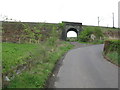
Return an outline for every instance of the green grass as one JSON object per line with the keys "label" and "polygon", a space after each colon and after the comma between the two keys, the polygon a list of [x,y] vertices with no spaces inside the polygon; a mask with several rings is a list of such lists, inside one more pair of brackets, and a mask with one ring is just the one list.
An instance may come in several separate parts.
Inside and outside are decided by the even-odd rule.
{"label": "green grass", "polygon": [[120,54],[119,56],[118,52],[115,51],[113,52],[106,53],[108,54],[106,55],[111,61],[112,62],[118,65],[118,62],[120,62]]}
{"label": "green grass", "polygon": [[3,68],[3,72],[7,72],[8,71],[12,68],[13,68],[20,64],[26,63],[26,57],[28,59],[31,57],[29,55],[33,52],[34,52],[35,49],[38,48],[38,45],[34,44],[23,44],[9,43],[2,43],[2,57],[3,61],[2,59],[3,64],[2,62]]}
{"label": "green grass", "polygon": [[[120,29],[117,28],[105,27],[91,26],[84,26],[86,25],[83,26],[84,34],[83,32],[81,33],[80,34],[78,38],[79,38],[79,41],[77,41],[81,43],[92,44],[103,44],[106,39],[108,39],[108,38],[104,33],[107,31],[115,31]],[[97,38],[93,41],[90,39],[90,36],[92,32]],[[102,37],[102,39],[101,41],[99,37]],[[86,29],[86,33],[85,31]],[[103,37],[104,37],[104,38],[103,39]]]}
{"label": "green grass", "polygon": [[73,42],[78,41],[77,38],[78,37],[67,37],[67,41]]}
{"label": "green grass", "polygon": [[108,27],[109,28],[105,27],[107,28],[103,27],[101,27],[103,33],[107,31],[115,31],[120,29],[116,28],[112,28]]}
{"label": "green grass", "polygon": [[104,40],[95,40],[97,41],[89,42],[84,42],[78,41],[79,43],[88,44],[103,44],[104,42]]}
{"label": "green grass", "polygon": [[120,52],[120,40],[106,40],[105,43],[104,52],[103,52],[106,57],[112,62],[118,65],[119,65],[120,59],[120,54],[119,56]]}
{"label": "green grass", "polygon": [[[103,33],[110,30],[115,31],[113,30],[118,30],[118,28],[106,27],[101,27],[99,26],[101,29]],[[83,28],[89,27],[90,28],[99,27],[97,26],[85,26],[84,24]]]}
{"label": "green grass", "polygon": [[[24,72],[19,75],[18,75],[11,81],[9,86],[7,87],[10,88],[43,88],[47,79],[48,79],[48,77],[51,73],[54,67],[56,62],[60,59],[62,55],[73,47],[74,46],[66,42],[62,42],[62,44],[57,47],[58,48],[54,47],[55,50],[51,52],[47,51],[46,50],[46,54],[48,58],[42,57],[40,56],[37,61],[37,62],[31,69]],[[45,59],[43,60],[47,59],[46,62],[41,62],[41,59]],[[47,46],[44,45],[44,47],[48,48],[47,47]]]}
{"label": "green grass", "polygon": [[[7,75],[10,80],[9,85],[7,85],[7,88],[43,88],[45,85],[45,83],[48,78],[48,77],[51,73],[54,67],[56,62],[62,57],[62,55],[73,47],[70,43],[59,40],[59,32],[57,32],[55,27],[53,27],[51,31],[51,33],[50,31],[47,38],[45,35],[46,39],[44,41],[39,44],[33,44],[27,43],[22,44],[10,43],[3,43],[2,51],[3,71],[3,76]],[[19,70],[25,65],[27,64],[27,69],[26,69],[23,71]],[[18,74],[16,73],[16,69],[21,71],[20,74]],[[27,29],[31,28],[29,27],[25,28]],[[35,40],[35,38],[33,37],[31,38]],[[20,68],[17,67],[20,65]],[[4,81],[3,83],[5,84]],[[28,36],[30,36],[29,34]],[[26,42],[26,40],[24,41]]]}
{"label": "green grass", "polygon": [[104,40],[97,40],[90,43],[94,44],[103,44],[104,42]]}

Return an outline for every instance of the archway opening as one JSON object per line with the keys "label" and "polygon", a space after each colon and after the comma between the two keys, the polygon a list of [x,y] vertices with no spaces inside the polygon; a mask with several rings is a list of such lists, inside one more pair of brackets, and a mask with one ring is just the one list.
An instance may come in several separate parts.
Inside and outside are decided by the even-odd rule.
{"label": "archway opening", "polygon": [[75,28],[71,28],[67,30],[67,41],[76,41],[77,40],[78,32]]}
{"label": "archway opening", "polygon": [[74,31],[69,31],[68,33],[67,31],[67,35],[68,39],[70,37],[77,37],[77,33]]}

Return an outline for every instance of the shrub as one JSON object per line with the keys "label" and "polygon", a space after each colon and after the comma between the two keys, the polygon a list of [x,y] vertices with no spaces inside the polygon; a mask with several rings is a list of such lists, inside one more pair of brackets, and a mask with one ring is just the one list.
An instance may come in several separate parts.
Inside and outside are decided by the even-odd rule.
{"label": "shrub", "polygon": [[90,34],[92,34],[91,30],[89,28],[85,28],[85,30],[81,32],[79,36],[78,36],[80,41],[85,42],[89,41],[90,37]]}
{"label": "shrub", "polygon": [[95,38],[100,39],[100,37],[103,37],[103,34],[100,27],[94,27],[92,33],[93,31],[93,34],[97,37]]}
{"label": "shrub", "polygon": [[53,46],[57,45],[56,44],[56,42],[59,38],[59,32],[57,31],[57,27],[53,26],[53,28],[51,32],[50,31],[50,36],[47,40],[48,45]]}
{"label": "shrub", "polygon": [[65,25],[65,23],[59,23],[58,26],[60,29],[63,29]]}
{"label": "shrub", "polygon": [[80,33],[78,37],[79,39],[79,41],[86,42],[90,41],[91,39],[90,37],[92,33],[93,34],[96,36],[96,40],[99,40],[101,36],[102,38],[103,36],[103,34],[100,27],[84,27],[84,30]]}

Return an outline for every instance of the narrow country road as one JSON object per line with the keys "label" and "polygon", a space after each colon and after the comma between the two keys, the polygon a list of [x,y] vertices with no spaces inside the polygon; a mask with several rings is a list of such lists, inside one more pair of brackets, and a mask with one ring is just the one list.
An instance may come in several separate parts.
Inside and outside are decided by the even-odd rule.
{"label": "narrow country road", "polygon": [[93,45],[85,47],[76,48],[72,50],[69,51],[66,55],[63,61],[59,71],[57,75],[57,79],[54,83],[54,87],[57,88],[118,88],[118,67],[104,59],[102,55],[102,52],[104,45],[102,44],[98,45]]}

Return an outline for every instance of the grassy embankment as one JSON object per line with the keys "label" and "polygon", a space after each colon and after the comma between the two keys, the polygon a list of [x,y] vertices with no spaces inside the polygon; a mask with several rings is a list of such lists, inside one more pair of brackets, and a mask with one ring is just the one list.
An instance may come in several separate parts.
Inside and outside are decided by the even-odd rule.
{"label": "grassy embankment", "polygon": [[112,60],[110,61],[114,63],[117,65],[118,65],[118,59],[120,63],[120,54],[119,56],[118,52],[114,51],[115,52],[111,52],[107,54],[107,57],[110,59],[108,60]]}
{"label": "grassy embankment", "polygon": [[[83,26],[83,28],[84,32],[83,30],[78,37],[78,42],[82,43],[93,44],[103,44],[106,39],[108,39],[108,38],[105,34],[105,32],[110,31],[115,31],[119,29],[115,28],[104,27],[92,26]],[[95,39],[93,41],[91,38],[91,34],[94,34],[95,35]]]}
{"label": "grassy embankment", "polygon": [[[62,41],[59,39],[61,31],[56,25],[50,25],[46,26],[42,25],[41,27],[41,24],[36,26],[30,27],[30,26],[26,24],[22,24],[24,28],[22,34],[20,34],[19,42],[17,43],[3,43],[2,53],[3,57],[3,66],[2,64],[3,70],[3,75],[7,75],[7,77],[11,80],[7,82],[9,82],[9,86],[7,83],[7,88],[44,88],[46,81],[47,80],[49,75],[51,74],[54,67],[57,61],[69,50],[74,46],[69,43],[64,41]],[[20,69],[15,67],[21,66],[20,68],[25,65],[29,65],[27,67],[27,69],[23,70],[21,73],[17,74],[16,69]],[[41,33],[43,29],[44,30],[45,27],[51,27],[51,29],[49,29],[49,33],[45,34],[43,32],[43,34]],[[4,73],[10,73],[9,75]],[[41,42],[42,38],[44,41]],[[60,26],[62,27],[61,23]],[[34,32],[32,31],[33,29],[34,31]],[[4,82],[2,83],[6,84]],[[3,79],[5,79],[4,77]],[[6,79],[5,81],[6,83]]]}
{"label": "grassy embankment", "polygon": [[[17,65],[26,63],[26,59],[30,59],[31,58],[35,61],[33,65],[30,70],[25,71],[19,75],[16,76],[10,83],[9,88],[43,88],[46,81],[48,77],[51,73],[51,72],[54,67],[56,62],[60,59],[63,54],[73,47],[73,46],[68,43],[64,42],[60,42],[62,43],[56,48],[56,47],[51,48],[55,50],[51,51],[46,51],[47,49],[47,47],[44,43],[44,46],[40,44],[21,44],[7,43],[3,43],[3,60],[3,66],[5,66],[3,70],[3,72],[7,72],[8,71],[13,67],[17,66]],[[30,58],[30,54],[34,54],[31,56]]]}
{"label": "grassy embankment", "polygon": [[104,53],[105,57],[111,62],[115,64],[120,66],[120,40],[107,40],[106,42],[105,40],[105,44]]}
{"label": "grassy embankment", "polygon": [[27,60],[32,58],[34,60],[34,64],[31,65],[33,65],[30,70],[22,71],[24,72],[18,75],[12,80],[10,82],[9,88],[43,88],[46,81],[48,77],[51,73],[51,72],[54,67],[56,62],[60,59],[63,54],[73,47],[73,46],[68,43],[64,42],[59,42],[59,45],[57,47],[51,46],[50,47],[46,44],[23,44],[7,43],[3,43],[3,49],[2,53],[3,57],[3,63],[4,69],[3,67],[3,72],[7,72],[8,71],[14,67],[16,67],[18,65],[23,64],[27,62]]}
{"label": "grassy embankment", "polygon": [[37,50],[38,46],[39,45],[33,44],[23,44],[9,43],[2,43],[2,55],[3,61],[2,65],[4,66],[3,69],[3,73],[6,72],[15,67],[18,65],[26,63],[26,59],[30,59],[32,57],[28,56],[35,51],[36,48]]}

